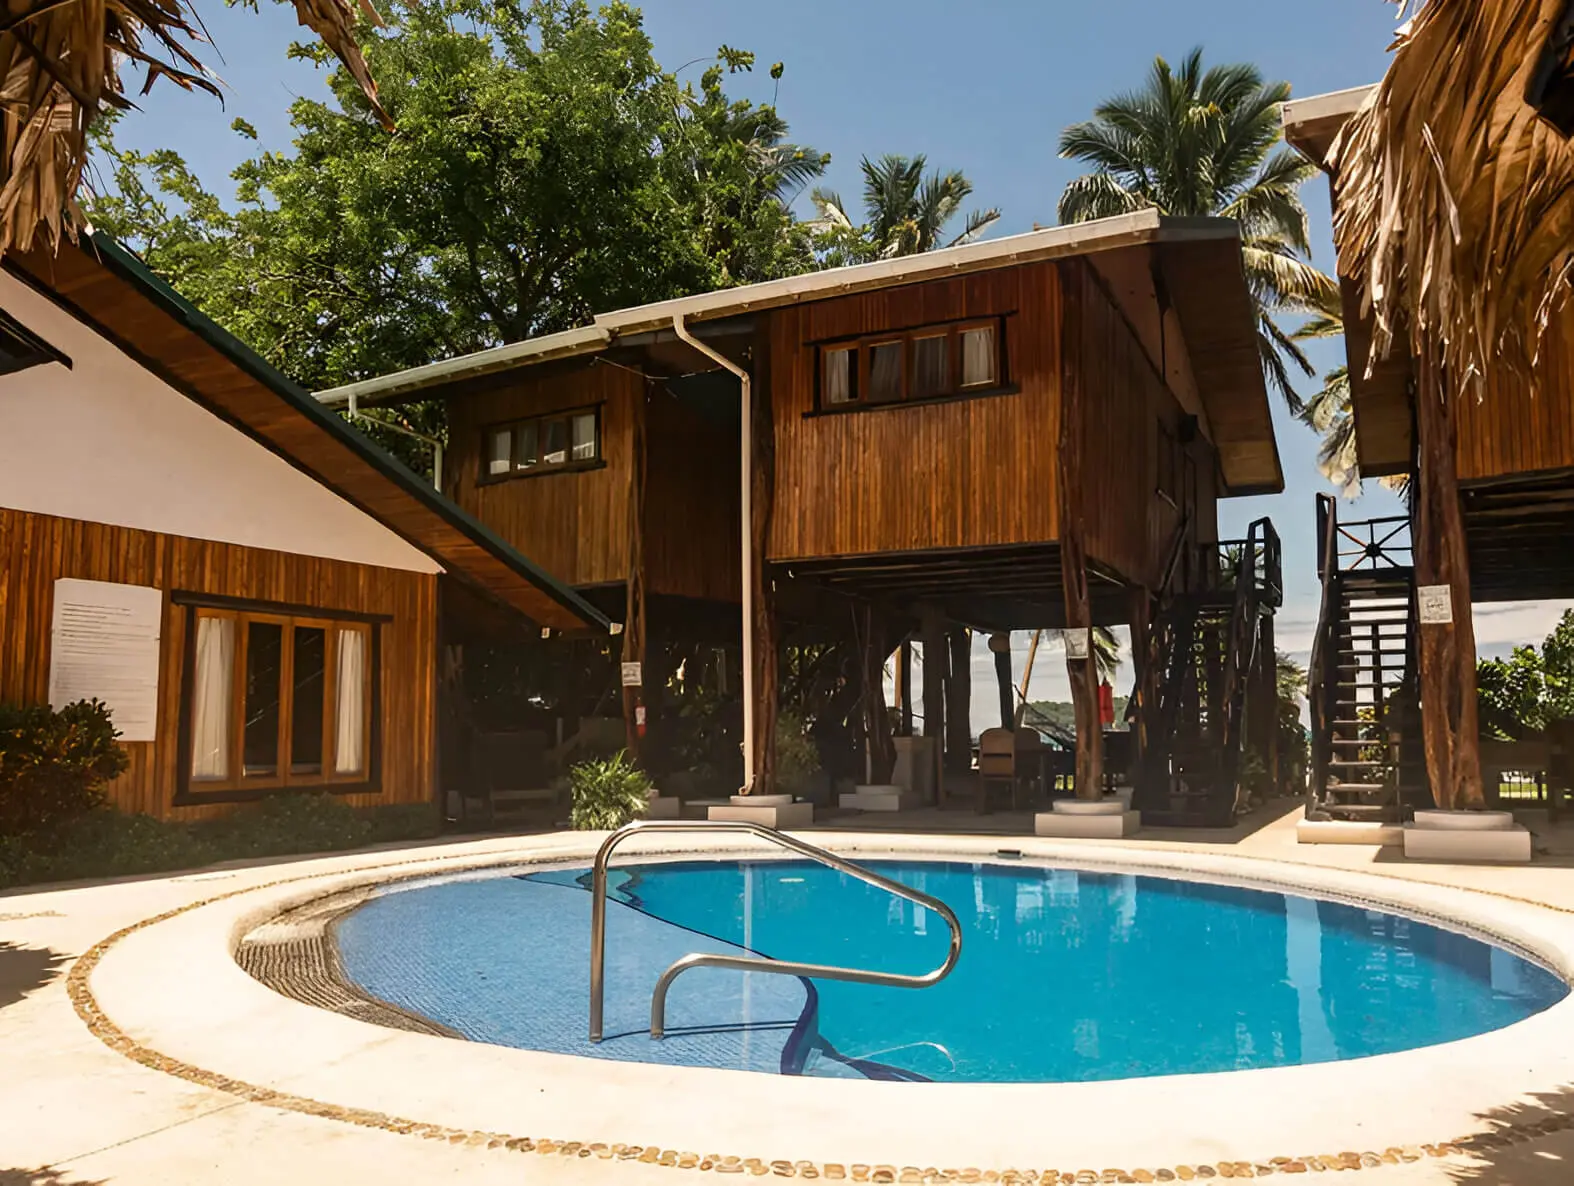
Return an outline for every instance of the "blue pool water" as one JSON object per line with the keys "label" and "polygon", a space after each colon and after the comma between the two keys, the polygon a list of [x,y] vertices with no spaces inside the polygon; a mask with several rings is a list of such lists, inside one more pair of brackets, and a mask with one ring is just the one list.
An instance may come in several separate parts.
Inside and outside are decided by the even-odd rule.
{"label": "blue pool water", "polygon": [[651,989],[661,970],[689,951],[749,951],[777,958],[921,973],[944,959],[947,927],[931,912],[813,862],[727,860],[630,866],[613,873],[607,952],[607,1041],[593,1047],[586,1041],[589,896],[584,869],[444,882],[384,892],[339,922],[335,932],[346,973],[367,992],[479,1041],[568,1054],[797,1074],[941,1081],[1082,1081],[1313,1063],[1385,1053],[1454,1040],[1505,1026],[1551,1006],[1569,990],[1554,974],[1504,949],[1402,916],[1293,895],[1157,878],[1010,865],[899,861],[875,862],[880,872],[945,900],[964,925],[963,954],[952,976],[931,989],[912,990],[704,968],[684,973],[669,996],[669,1038],[653,1043],[646,1032]]}

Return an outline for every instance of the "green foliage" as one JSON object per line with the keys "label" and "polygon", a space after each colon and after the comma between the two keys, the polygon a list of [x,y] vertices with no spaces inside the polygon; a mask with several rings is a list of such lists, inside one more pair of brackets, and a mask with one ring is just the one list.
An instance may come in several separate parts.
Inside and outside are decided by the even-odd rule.
{"label": "green foliage", "polygon": [[784,794],[802,795],[810,789],[810,784],[821,768],[818,748],[809,734],[806,723],[802,717],[790,711],[778,712],[775,733],[776,755],[776,792]]}
{"label": "green foliage", "polygon": [[1312,376],[1314,368],[1299,347],[1273,320],[1282,312],[1320,313],[1337,307],[1336,284],[1310,264],[1307,216],[1299,196],[1300,186],[1317,171],[1308,160],[1281,144],[1281,105],[1290,95],[1288,83],[1266,83],[1255,67],[1240,63],[1203,69],[1201,49],[1192,51],[1177,69],[1158,57],[1143,87],[1099,104],[1092,120],[1066,127],[1060,139],[1060,156],[1089,163],[1094,171],[1069,183],[1058,206],[1061,222],[1076,222],[1153,208],[1174,216],[1224,216],[1240,222],[1248,284],[1257,311],[1259,349],[1266,375],[1294,412],[1302,405],[1291,384],[1290,367]]}
{"label": "green foliage", "polygon": [[651,781],[628,757],[626,752],[621,751],[612,757],[579,763],[570,769],[570,789],[572,798],[571,823],[575,830],[614,830],[642,815],[647,808]]}
{"label": "green foliage", "polygon": [[435,804],[417,804],[354,810],[332,795],[293,794],[271,797],[218,819],[193,823],[172,822],[101,808],[18,837],[0,836],[0,886],[38,882],[137,875],[200,867],[220,861],[263,858],[349,849],[380,843],[404,842],[438,835],[441,822]]}
{"label": "green foliage", "polygon": [[860,164],[864,179],[864,222],[855,224],[846,204],[836,192],[821,187],[811,194],[820,216],[815,225],[817,248],[825,265],[840,266],[930,251],[943,246],[956,246],[978,238],[1001,217],[998,209],[970,212],[962,232],[947,242],[942,237],[974,188],[961,171],[926,173],[927,159],[923,154],[911,157],[887,154],[875,160],[865,156]]}
{"label": "green foliage", "polygon": [[1306,670],[1280,650],[1276,655],[1277,723],[1277,743],[1279,767],[1279,793],[1300,794],[1305,792],[1310,764],[1310,741],[1308,732],[1302,721],[1302,702],[1307,692],[1308,678]]}
{"label": "green foliage", "polygon": [[[724,46],[697,90],[659,68],[637,9],[616,2],[594,11],[580,0],[427,0],[381,7],[389,27],[361,29],[366,57],[398,132],[382,131],[354,80],[337,67],[328,75],[334,102],[298,98],[291,104],[292,150],[262,153],[238,167],[234,209],[205,190],[179,155],[116,150],[106,128],[99,143],[106,183],[87,208],[94,225],[129,243],[186,297],[305,387],[319,389],[584,323],[599,311],[788,274],[814,265],[808,234],[786,207],[796,188],[825,169],[826,156],[789,143],[775,107],[730,101],[721,88],[727,73],[753,69],[753,55]],[[443,434],[442,410],[421,406],[378,413],[431,436]],[[393,451],[425,465],[421,447],[373,425],[371,431]],[[314,45],[296,53],[327,66],[328,56]]]}
{"label": "green foliage", "polygon": [[1561,621],[1544,641],[1540,650],[1531,645],[1516,647],[1509,658],[1478,660],[1477,675],[1480,730],[1483,736],[1498,739],[1519,739],[1542,732],[1550,721],[1574,718],[1574,611],[1565,611]]}
{"label": "green foliage", "polygon": [[126,769],[128,758],[116,742],[117,734],[106,706],[95,700],[72,703],[57,712],[46,705],[19,706],[0,704],[0,836],[14,835],[59,825],[90,812],[103,802],[103,785]]}

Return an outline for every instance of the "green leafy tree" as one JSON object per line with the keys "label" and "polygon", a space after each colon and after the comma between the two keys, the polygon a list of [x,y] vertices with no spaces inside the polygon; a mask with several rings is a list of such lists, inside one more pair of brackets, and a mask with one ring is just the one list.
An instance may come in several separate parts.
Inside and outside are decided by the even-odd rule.
{"label": "green leafy tree", "polygon": [[855,223],[847,205],[837,192],[818,187],[810,196],[820,214],[815,226],[824,263],[834,266],[921,253],[940,247],[960,245],[977,239],[1001,218],[998,208],[968,213],[963,230],[947,240],[946,233],[974,188],[961,171],[927,171],[927,158],[923,155],[912,156],[885,155],[875,160],[865,156],[861,163],[864,185],[863,222]]}
{"label": "green leafy tree", "polygon": [[1280,313],[1320,313],[1335,307],[1336,285],[1310,263],[1307,216],[1298,194],[1316,168],[1281,142],[1281,106],[1290,94],[1288,83],[1266,83],[1255,66],[1235,64],[1203,68],[1201,49],[1190,52],[1177,69],[1158,57],[1144,86],[1098,105],[1091,120],[1066,127],[1059,141],[1060,156],[1091,164],[1093,171],[1069,183],[1059,203],[1061,222],[1077,222],[1154,208],[1173,216],[1220,216],[1240,222],[1247,280],[1257,315],[1260,352],[1267,378],[1294,412],[1302,406],[1291,380],[1291,367],[1310,377],[1315,370],[1297,343],[1276,323]]}
{"label": "green leafy tree", "polygon": [[1499,739],[1519,739],[1542,732],[1550,721],[1574,718],[1574,611],[1567,611],[1539,649],[1531,645],[1516,647],[1508,658],[1478,660],[1477,679],[1480,728],[1483,736]]}
{"label": "green leafy tree", "polygon": [[[824,168],[825,156],[791,143],[775,108],[728,100],[721,85],[727,72],[751,69],[753,56],[724,46],[696,90],[659,68],[637,10],[617,2],[593,12],[580,0],[424,0],[391,8],[388,29],[368,31],[363,48],[398,134],[383,132],[357,84],[341,69],[328,74],[333,100],[297,99],[289,109],[295,139],[290,152],[262,152],[236,170],[237,202],[232,210],[206,190],[177,154],[121,152],[102,141],[105,183],[87,208],[94,224],[131,244],[188,298],[304,386],[319,389],[585,323],[595,312],[786,274],[815,266],[808,233],[788,210],[790,195]],[[420,432],[443,433],[442,408],[420,406],[382,414]],[[329,65],[321,47],[297,46],[294,53]],[[385,435],[386,444],[408,454],[408,441]]]}

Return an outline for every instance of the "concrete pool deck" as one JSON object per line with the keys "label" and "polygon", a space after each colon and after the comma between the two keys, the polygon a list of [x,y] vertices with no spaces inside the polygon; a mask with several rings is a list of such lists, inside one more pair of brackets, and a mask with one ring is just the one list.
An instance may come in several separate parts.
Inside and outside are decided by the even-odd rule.
{"label": "concrete pool deck", "polygon": [[[811,1080],[568,1059],[381,1029],[283,999],[243,974],[229,956],[235,934],[292,902],[361,881],[418,875],[449,867],[582,856],[594,838],[555,834],[478,840],[93,885],[0,893],[0,1183],[387,1183],[641,1180],[692,1176],[682,1152],[736,1157],[713,1168],[773,1176],[922,1180],[926,1168],[955,1169],[960,1181],[1031,1168],[1083,1180],[1136,1181],[1328,1172],[1366,1156],[1361,1182],[1563,1184],[1574,1180],[1574,999],[1509,1029],[1452,1045],[1351,1062],[1220,1075],[1075,1085],[919,1085]],[[1296,813],[1266,814],[1229,834],[1188,839],[1146,833],[1124,842],[1049,842],[1007,832],[1013,820],[945,814],[953,836],[851,831],[865,821],[838,818],[814,839],[853,851],[978,852],[1010,847],[1056,859],[1156,866],[1208,876],[1281,882],[1458,917],[1574,966],[1574,831],[1538,828],[1536,864],[1512,868],[1406,864],[1389,849],[1295,845]],[[1437,1145],[1516,1126],[1456,1154]],[[648,1151],[655,1163],[609,1156],[620,1142]]]}

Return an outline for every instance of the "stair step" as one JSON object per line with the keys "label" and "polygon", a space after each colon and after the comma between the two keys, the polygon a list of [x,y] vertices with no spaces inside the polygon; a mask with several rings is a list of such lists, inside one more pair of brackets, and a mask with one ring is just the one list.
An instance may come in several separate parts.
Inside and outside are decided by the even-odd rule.
{"label": "stair step", "polygon": [[1384,769],[1392,767],[1395,763],[1391,760],[1343,759],[1330,759],[1327,765],[1348,769],[1352,768],[1363,769]]}
{"label": "stair step", "polygon": [[1382,804],[1325,804],[1322,808],[1332,815],[1342,815],[1348,817],[1381,817],[1386,815],[1394,808],[1390,805]]}
{"label": "stair step", "polygon": [[1387,791],[1393,789],[1390,784],[1382,783],[1354,783],[1346,782],[1327,786],[1326,792],[1330,794],[1344,794],[1373,793]]}

